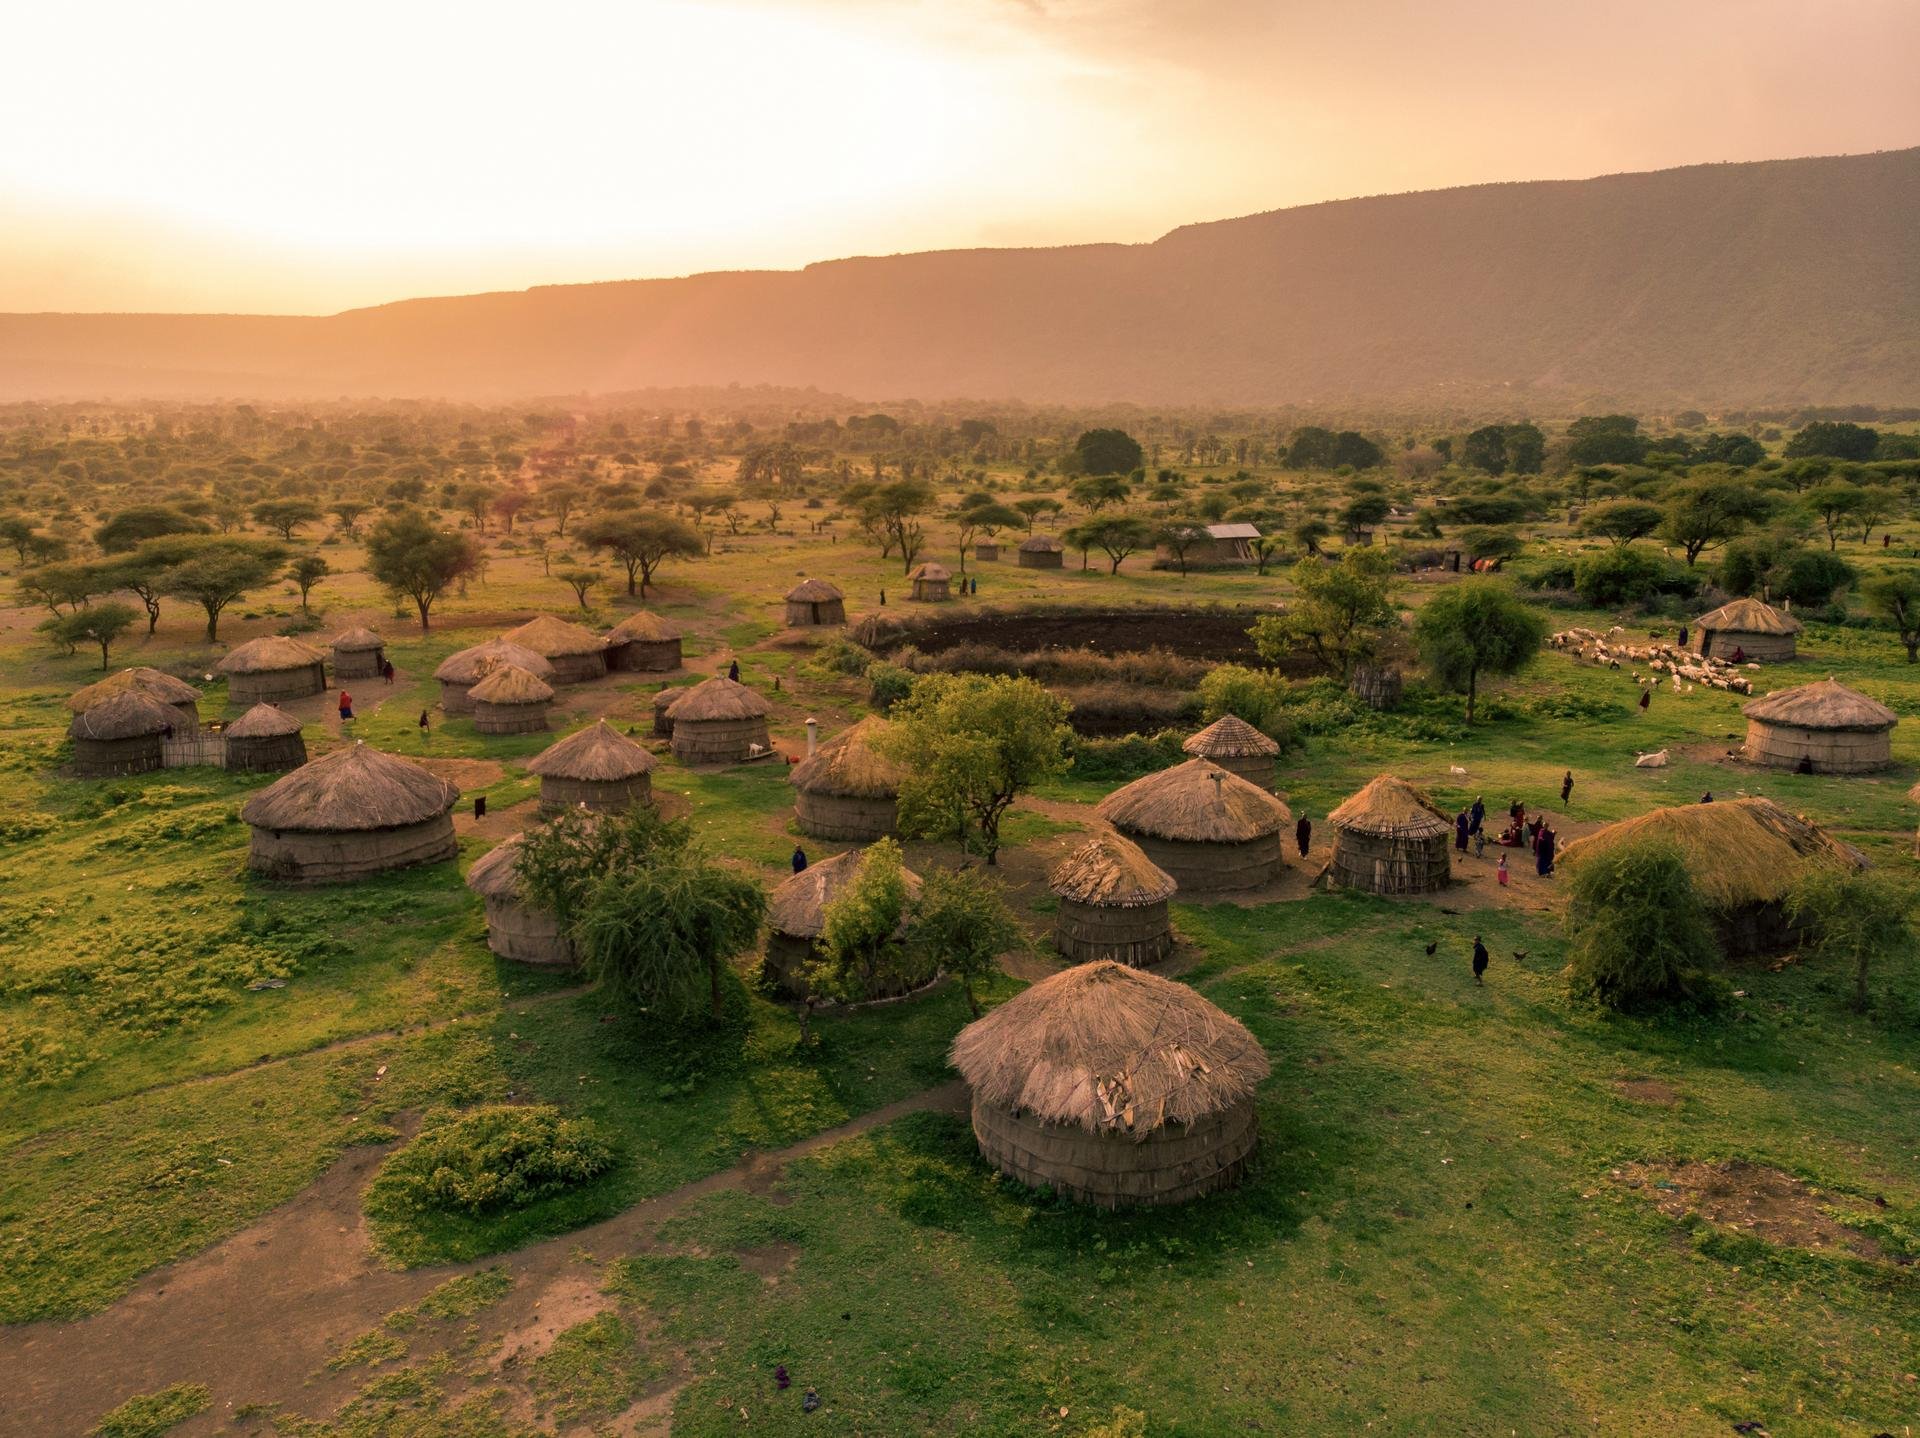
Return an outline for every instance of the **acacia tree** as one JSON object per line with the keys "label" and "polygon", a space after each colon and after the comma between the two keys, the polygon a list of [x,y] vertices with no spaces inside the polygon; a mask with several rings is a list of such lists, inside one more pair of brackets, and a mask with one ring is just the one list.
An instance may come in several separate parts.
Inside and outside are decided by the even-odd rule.
{"label": "acacia tree", "polygon": [[1909,569],[1877,574],[1864,583],[1862,593],[1869,606],[1893,626],[1906,650],[1908,664],[1920,663],[1920,577]]}
{"label": "acacia tree", "polygon": [[106,601],[96,604],[91,604],[45,622],[43,626],[52,637],[70,649],[82,642],[96,644],[100,651],[102,672],[108,668],[110,646],[137,620],[137,613],[132,607],[115,601]]}
{"label": "acacia tree", "polygon": [[1023,516],[1027,533],[1031,534],[1036,520],[1041,514],[1056,515],[1064,508],[1059,501],[1049,498],[1029,498],[1015,502],[1011,507]]}
{"label": "acacia tree", "polygon": [[206,532],[207,526],[174,506],[153,504],[130,506],[120,511],[94,531],[95,544],[108,555],[130,551],[147,539],[171,535]]}
{"label": "acacia tree", "polygon": [[1248,631],[1260,656],[1272,665],[1303,649],[1344,682],[1351,674],[1353,665],[1372,656],[1382,636],[1399,624],[1392,598],[1393,561],[1386,552],[1372,547],[1344,550],[1338,563],[1328,564],[1316,559],[1303,559],[1294,566],[1291,577],[1297,595],[1282,614],[1261,616]]}
{"label": "acacia tree", "polygon": [[1582,534],[1607,538],[1617,547],[1654,533],[1662,524],[1666,514],[1659,506],[1645,501],[1622,499],[1599,504],[1581,516],[1579,530]]}
{"label": "acacia tree", "polygon": [[391,591],[409,597],[416,606],[423,634],[429,630],[431,607],[447,589],[475,572],[479,564],[479,546],[469,537],[440,529],[422,511],[408,508],[389,514],[374,527],[367,542],[368,569],[374,578]]}
{"label": "acacia tree", "polygon": [[705,553],[705,543],[699,532],[683,521],[654,511],[622,510],[602,514],[581,527],[580,536],[590,548],[608,551],[625,567],[628,594],[644,597],[659,565],[672,557],[693,558]]}
{"label": "acacia tree", "polygon": [[924,481],[904,479],[867,487],[857,504],[856,516],[863,529],[880,536],[883,556],[897,546],[903,562],[903,573],[910,573],[925,541],[925,529],[921,517],[932,508],[936,497],[933,488]]}
{"label": "acacia tree", "polygon": [[322,513],[314,503],[303,499],[279,499],[259,502],[252,507],[251,514],[255,522],[275,531],[285,540],[292,541],[295,532],[301,525],[319,520]]}
{"label": "acacia tree", "polygon": [[286,554],[279,545],[236,538],[208,536],[203,538],[151,541],[152,546],[170,546],[175,559],[158,574],[155,586],[161,594],[187,599],[200,605],[206,616],[205,641],[217,642],[217,623],[225,608],[249,591],[271,582]]}
{"label": "acacia tree", "polygon": [[1187,576],[1189,552],[1207,537],[1206,527],[1193,519],[1171,519],[1162,524],[1154,534],[1155,544],[1172,554],[1182,577]]}
{"label": "acacia tree", "polygon": [[584,568],[570,568],[561,571],[556,577],[569,587],[575,593],[578,606],[583,610],[588,609],[588,594],[594,587],[602,582],[605,576],[598,571]]}
{"label": "acacia tree", "polygon": [[530,504],[532,497],[528,491],[517,486],[510,486],[496,495],[489,507],[491,513],[501,519],[507,535],[512,536],[516,517]]}
{"label": "acacia tree", "polygon": [[1809,869],[1788,891],[1784,905],[1787,917],[1800,931],[1800,958],[1807,960],[1826,960],[1845,965],[1853,974],[1852,1008],[1864,1012],[1870,1005],[1869,982],[1870,965],[1876,957],[1894,962],[1904,957],[1913,947],[1913,932],[1906,913],[1906,901],[1882,876],[1848,871],[1837,866],[1822,866]]}
{"label": "acacia tree", "polygon": [[900,848],[892,838],[882,838],[863,852],[854,875],[824,909],[821,934],[812,956],[802,967],[801,1041],[810,1037],[810,1018],[814,1005],[824,999],[858,1003],[886,989],[910,989],[939,969],[937,957],[923,975],[905,973],[908,890]]}
{"label": "acacia tree", "polygon": [[542,504],[548,514],[555,520],[555,536],[564,537],[569,519],[584,497],[584,492],[579,485],[568,482],[562,482],[547,486],[541,493]]}
{"label": "acacia tree", "polygon": [[1113,514],[1092,518],[1068,531],[1065,537],[1083,552],[1083,559],[1089,548],[1099,547],[1110,559],[1110,574],[1116,574],[1122,561],[1131,554],[1151,542],[1154,530],[1147,521],[1132,515]]}
{"label": "acacia tree", "polygon": [[304,554],[297,557],[288,568],[284,577],[298,588],[303,613],[311,614],[309,599],[311,589],[333,572],[327,560],[316,554]]}
{"label": "acacia tree", "polygon": [[1766,497],[1749,485],[1727,478],[1711,476],[1694,480],[1678,489],[1667,501],[1659,534],[1683,549],[1687,565],[1692,566],[1706,549],[1717,548],[1744,530],[1749,523],[1766,515],[1769,505]]}
{"label": "acacia tree", "polygon": [[1806,510],[1820,522],[1828,535],[1830,552],[1836,551],[1838,536],[1844,526],[1858,515],[1866,499],[1866,491],[1854,484],[1841,481],[1819,485],[1807,491],[1800,499]]}
{"label": "acacia tree", "polygon": [[357,526],[360,519],[371,507],[366,503],[356,500],[342,500],[329,505],[329,511],[336,517],[341,533],[350,538],[357,537]]}
{"label": "acacia tree", "polygon": [[1512,675],[1528,665],[1538,652],[1547,631],[1543,620],[1505,585],[1495,579],[1466,579],[1438,593],[1419,610],[1413,632],[1426,667],[1439,684],[1466,695],[1466,722],[1472,724],[1482,675]]}
{"label": "acacia tree", "polygon": [[992,537],[1001,529],[1018,527],[1022,522],[1022,516],[1009,507],[989,499],[963,508],[956,516],[960,572],[964,577],[969,550],[978,536]]}
{"label": "acacia tree", "polygon": [[908,907],[907,944],[929,974],[941,968],[959,980],[973,1016],[981,1014],[975,986],[993,971],[1000,955],[1025,944],[1025,934],[1007,903],[1001,886],[979,869],[937,869],[926,877],[921,893]]}

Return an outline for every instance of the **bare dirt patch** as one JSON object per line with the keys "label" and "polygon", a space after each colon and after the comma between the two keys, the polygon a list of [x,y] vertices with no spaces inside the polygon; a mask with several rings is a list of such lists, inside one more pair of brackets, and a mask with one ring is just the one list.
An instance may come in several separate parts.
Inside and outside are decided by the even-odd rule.
{"label": "bare dirt patch", "polygon": [[774,1242],[763,1245],[735,1249],[735,1256],[741,1267],[769,1284],[775,1284],[796,1262],[800,1252],[798,1245],[785,1242]]}
{"label": "bare dirt patch", "polygon": [[518,1322],[500,1335],[496,1369],[530,1362],[547,1352],[560,1334],[614,1306],[613,1301],[604,1294],[598,1273],[563,1273],[547,1283]]}
{"label": "bare dirt patch", "polygon": [[1620,1078],[1615,1083],[1617,1091],[1624,1097],[1636,1102],[1665,1107],[1678,1106],[1681,1096],[1678,1091],[1662,1081],[1646,1078]]}
{"label": "bare dirt patch", "polygon": [[504,776],[504,767],[495,761],[452,757],[419,757],[415,761],[432,773],[454,784],[464,791],[488,788]]}
{"label": "bare dirt patch", "polygon": [[1871,1238],[1837,1221],[1833,1211],[1864,1208],[1857,1200],[1825,1193],[1779,1169],[1738,1160],[1715,1163],[1629,1163],[1612,1172],[1616,1180],[1643,1193],[1662,1213],[1677,1220],[1694,1214],[1718,1227],[1780,1246],[1823,1251],[1838,1251],[1873,1260],[1885,1259],[1885,1252]]}
{"label": "bare dirt patch", "polygon": [[534,821],[538,811],[537,799],[529,798],[512,805],[490,808],[485,818],[474,819],[470,808],[456,813],[454,819],[456,835],[460,837],[474,836],[500,841],[519,833]]}

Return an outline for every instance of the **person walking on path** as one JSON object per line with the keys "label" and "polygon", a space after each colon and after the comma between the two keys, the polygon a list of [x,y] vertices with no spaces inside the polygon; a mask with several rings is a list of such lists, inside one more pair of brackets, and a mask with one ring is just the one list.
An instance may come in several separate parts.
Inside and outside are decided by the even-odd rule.
{"label": "person walking on path", "polygon": [[1509,874],[1507,856],[1503,853],[1499,858],[1497,869],[1497,880],[1500,887],[1504,888],[1509,885]]}
{"label": "person walking on path", "polygon": [[801,846],[796,845],[791,858],[792,872],[797,875],[803,872],[809,865],[808,857]]}
{"label": "person walking on path", "polygon": [[1463,809],[1456,815],[1455,824],[1455,845],[1456,851],[1463,854],[1467,852],[1469,841],[1470,820],[1467,811]]}
{"label": "person walking on path", "polygon": [[1570,796],[1574,786],[1574,777],[1569,769],[1564,773],[1560,792],[1561,802],[1564,810],[1568,805]]}
{"label": "person walking on path", "polygon": [[1312,827],[1310,819],[1303,813],[1296,822],[1295,829],[1295,837],[1300,857],[1304,859],[1308,853],[1311,839]]}
{"label": "person walking on path", "polygon": [[1677,639],[1677,647],[1683,649],[1687,646],[1689,636],[1689,632],[1687,626],[1683,624],[1679,629]]}
{"label": "person walking on path", "polygon": [[1644,712],[1649,709],[1651,688],[1643,688],[1640,695],[1639,701],[1639,708]]}
{"label": "person walking on path", "polygon": [[1536,848],[1536,858],[1537,876],[1548,877],[1553,873],[1555,853],[1557,846],[1557,834],[1551,827],[1543,827]]}
{"label": "person walking on path", "polygon": [[340,693],[338,704],[339,717],[342,724],[352,721],[354,717],[351,694],[343,689]]}
{"label": "person walking on path", "polygon": [[383,657],[381,664],[381,671],[384,684],[390,686],[394,683],[396,670],[391,660]]}
{"label": "person walking on path", "polygon": [[1476,984],[1484,984],[1483,976],[1489,962],[1489,954],[1480,935],[1476,935],[1472,959],[1472,969]]}
{"label": "person walking on path", "polygon": [[1477,836],[1482,832],[1486,812],[1486,808],[1483,797],[1477,796],[1470,809],[1471,833]]}
{"label": "person walking on path", "polygon": [[733,682],[738,683],[740,679],[740,668],[737,659],[730,663],[728,674],[728,678]]}

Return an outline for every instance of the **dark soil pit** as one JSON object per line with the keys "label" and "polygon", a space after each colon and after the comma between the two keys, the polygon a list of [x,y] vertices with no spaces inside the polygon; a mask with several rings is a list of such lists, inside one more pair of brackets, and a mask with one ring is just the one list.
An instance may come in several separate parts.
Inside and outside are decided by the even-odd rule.
{"label": "dark soil pit", "polygon": [[1776,1168],[1737,1160],[1714,1163],[1628,1163],[1613,1171],[1613,1179],[1640,1192],[1664,1214],[1678,1221],[1694,1215],[1722,1229],[1777,1246],[1840,1252],[1859,1258],[1882,1260],[1889,1256],[1872,1238],[1838,1221],[1835,1211],[1866,1210],[1865,1202],[1846,1196],[1825,1193]]}
{"label": "dark soil pit", "polygon": [[1164,649],[1185,657],[1212,662],[1257,663],[1260,659],[1246,632],[1255,620],[1272,610],[1250,606],[1199,606],[1194,608],[1057,606],[971,612],[910,618],[871,615],[854,630],[852,638],[884,655],[909,644],[930,655],[964,644],[988,646],[1016,653],[1050,649],[1089,649],[1107,656]]}
{"label": "dark soil pit", "polygon": [[1677,1106],[1682,1096],[1669,1085],[1658,1080],[1646,1078],[1621,1078],[1616,1081],[1616,1087],[1621,1096],[1636,1102],[1665,1107]]}

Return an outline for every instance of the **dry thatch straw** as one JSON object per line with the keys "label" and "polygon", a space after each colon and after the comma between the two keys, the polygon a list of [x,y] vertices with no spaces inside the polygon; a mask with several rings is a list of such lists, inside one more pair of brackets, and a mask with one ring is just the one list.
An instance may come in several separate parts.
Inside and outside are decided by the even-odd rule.
{"label": "dry thatch straw", "polygon": [[895,832],[899,787],[906,774],[906,767],[880,753],[875,741],[887,729],[887,721],[871,715],[820,746],[817,752],[793,767],[789,777],[796,790],[795,813],[799,829],[815,837],[848,842],[869,842]]}
{"label": "dry thatch straw", "polygon": [[192,685],[155,668],[141,666],[126,669],[75,691],[67,702],[70,712],[81,713],[108,698],[131,689],[140,691],[170,706],[189,707],[197,705],[199,691]]}
{"label": "dry thatch straw", "polygon": [[[826,909],[857,876],[866,851],[851,850],[815,863],[777,886],[768,899],[769,934],[763,966],[766,977],[783,992],[793,997],[804,997],[807,988],[799,975],[803,965],[810,960],[824,928]],[[909,901],[920,894],[923,882],[917,874],[903,868],[902,875]]]}
{"label": "dry thatch straw", "polygon": [[1095,812],[1136,844],[1189,894],[1253,888],[1275,879],[1284,862],[1278,835],[1292,820],[1291,812],[1280,798],[1202,758],[1136,780],[1102,800]]}
{"label": "dry thatch straw", "polygon": [[608,641],[582,626],[550,614],[543,614],[505,633],[501,638],[540,654],[553,665],[555,683],[581,683],[604,676],[607,671],[606,652]]}
{"label": "dry thatch straw", "polygon": [[353,627],[335,636],[330,644],[336,680],[382,677],[384,662],[384,638],[367,627]]}
{"label": "dry thatch straw", "polygon": [[915,568],[908,576],[910,583],[910,598],[917,600],[943,600],[948,598],[951,573],[947,568],[936,561],[926,561]]}
{"label": "dry thatch straw", "polygon": [[647,748],[614,729],[604,718],[555,743],[528,763],[527,770],[541,778],[540,807],[544,814],[579,805],[597,811],[618,811],[637,803],[651,803],[651,774],[659,762]]}
{"label": "dry thatch straw", "polygon": [[609,630],[605,637],[607,666],[611,670],[626,672],[667,672],[681,667],[683,634],[680,628],[651,611],[639,610]]}
{"label": "dry thatch straw", "polygon": [[674,723],[763,718],[769,713],[769,705],[758,693],[746,686],[724,676],[715,676],[687,689],[672,706]]}
{"label": "dry thatch straw", "polygon": [[499,956],[519,962],[548,966],[571,966],[575,961],[574,951],[555,916],[528,903],[520,893],[518,867],[524,835],[515,835],[487,852],[471,866],[467,876],[467,887],[482,898],[487,922],[489,948]]}
{"label": "dry thatch straw", "polygon": [[252,772],[282,772],[298,768],[307,758],[300,721],[274,706],[259,703],[224,729],[225,750],[224,765],[228,770]]}
{"label": "dry thatch straw", "polygon": [[226,726],[224,732],[229,739],[247,739],[281,737],[301,733],[302,725],[298,719],[275,706],[263,703],[254,706],[238,719]]}
{"label": "dry thatch straw", "polygon": [[1075,964],[1109,960],[1137,967],[1159,962],[1172,950],[1173,940],[1167,904],[1178,888],[1174,879],[1152,862],[1138,846],[1116,833],[1097,833],[1054,868],[1048,881],[1058,900],[1054,946]]}
{"label": "dry thatch straw", "polygon": [[1062,568],[1064,563],[1064,547],[1058,539],[1044,535],[1031,535],[1018,546],[1016,557],[1016,567],[1045,568]]}
{"label": "dry thatch straw", "polygon": [[835,585],[817,578],[807,578],[785,595],[785,622],[790,627],[805,627],[844,624],[846,620],[843,592]]}
{"label": "dry thatch straw", "polygon": [[673,754],[685,763],[736,762],[771,747],[767,722],[768,704],[756,691],[723,676],[716,676],[690,688],[670,706]]}
{"label": "dry thatch straw", "polygon": [[508,664],[496,668],[472,687],[468,695],[472,707],[476,732],[487,734],[507,734],[539,731],[547,728],[547,711],[555,693],[550,686],[524,669]]}
{"label": "dry thatch straw", "polygon": [[307,643],[288,636],[264,636],[239,645],[220,660],[215,668],[228,677],[229,699],[232,704],[251,704],[301,697],[326,691],[325,654]]}
{"label": "dry thatch straw", "polygon": [[1690,648],[1702,655],[1729,661],[1738,649],[1746,660],[1757,662],[1775,662],[1795,657],[1795,637],[1804,627],[1792,616],[1753,598],[1740,598],[1695,619]]}
{"label": "dry thatch straw", "polygon": [[173,707],[138,689],[128,689],[100,701],[72,718],[69,733],[75,740],[112,741],[160,735],[176,727],[179,715]]}
{"label": "dry thatch straw", "polygon": [[363,626],[358,626],[347,629],[332,639],[330,646],[336,653],[378,650],[384,647],[384,639],[376,632]]}
{"label": "dry thatch straw", "polygon": [[450,817],[459,789],[413,762],[357,743],[310,762],[254,795],[240,813],[252,829],[248,864],[271,877],[302,883],[339,882],[386,870],[453,858],[458,851]]}
{"label": "dry thatch straw", "polygon": [[1240,718],[1229,713],[1186,740],[1182,747],[1185,753],[1209,760],[1253,784],[1270,791],[1274,788],[1274,762],[1281,749],[1276,742]]}
{"label": "dry thatch straw", "polygon": [[494,639],[450,654],[435,670],[434,677],[441,685],[441,708],[448,714],[466,713],[471,709],[470,692],[473,686],[496,668],[510,663],[544,680],[553,680],[554,666],[543,656],[523,646],[499,639]]}
{"label": "dry thatch straw", "polygon": [[1748,722],[1745,752],[1750,761],[1793,770],[1808,762],[1816,773],[1867,773],[1891,764],[1891,731],[1898,717],[1890,708],[1830,678],[1773,693],[1743,706]]}
{"label": "dry thatch straw", "polygon": [[1833,730],[1846,729],[1885,730],[1897,723],[1897,715],[1889,707],[1829,678],[1773,693],[1744,705],[1742,713],[1749,718],[1806,729]]}
{"label": "dry thatch straw", "polygon": [[1429,893],[1445,887],[1451,878],[1449,843],[1455,826],[1422,792],[1396,776],[1381,774],[1329,813],[1329,822],[1336,832],[1330,874],[1336,883],[1374,893]]}

